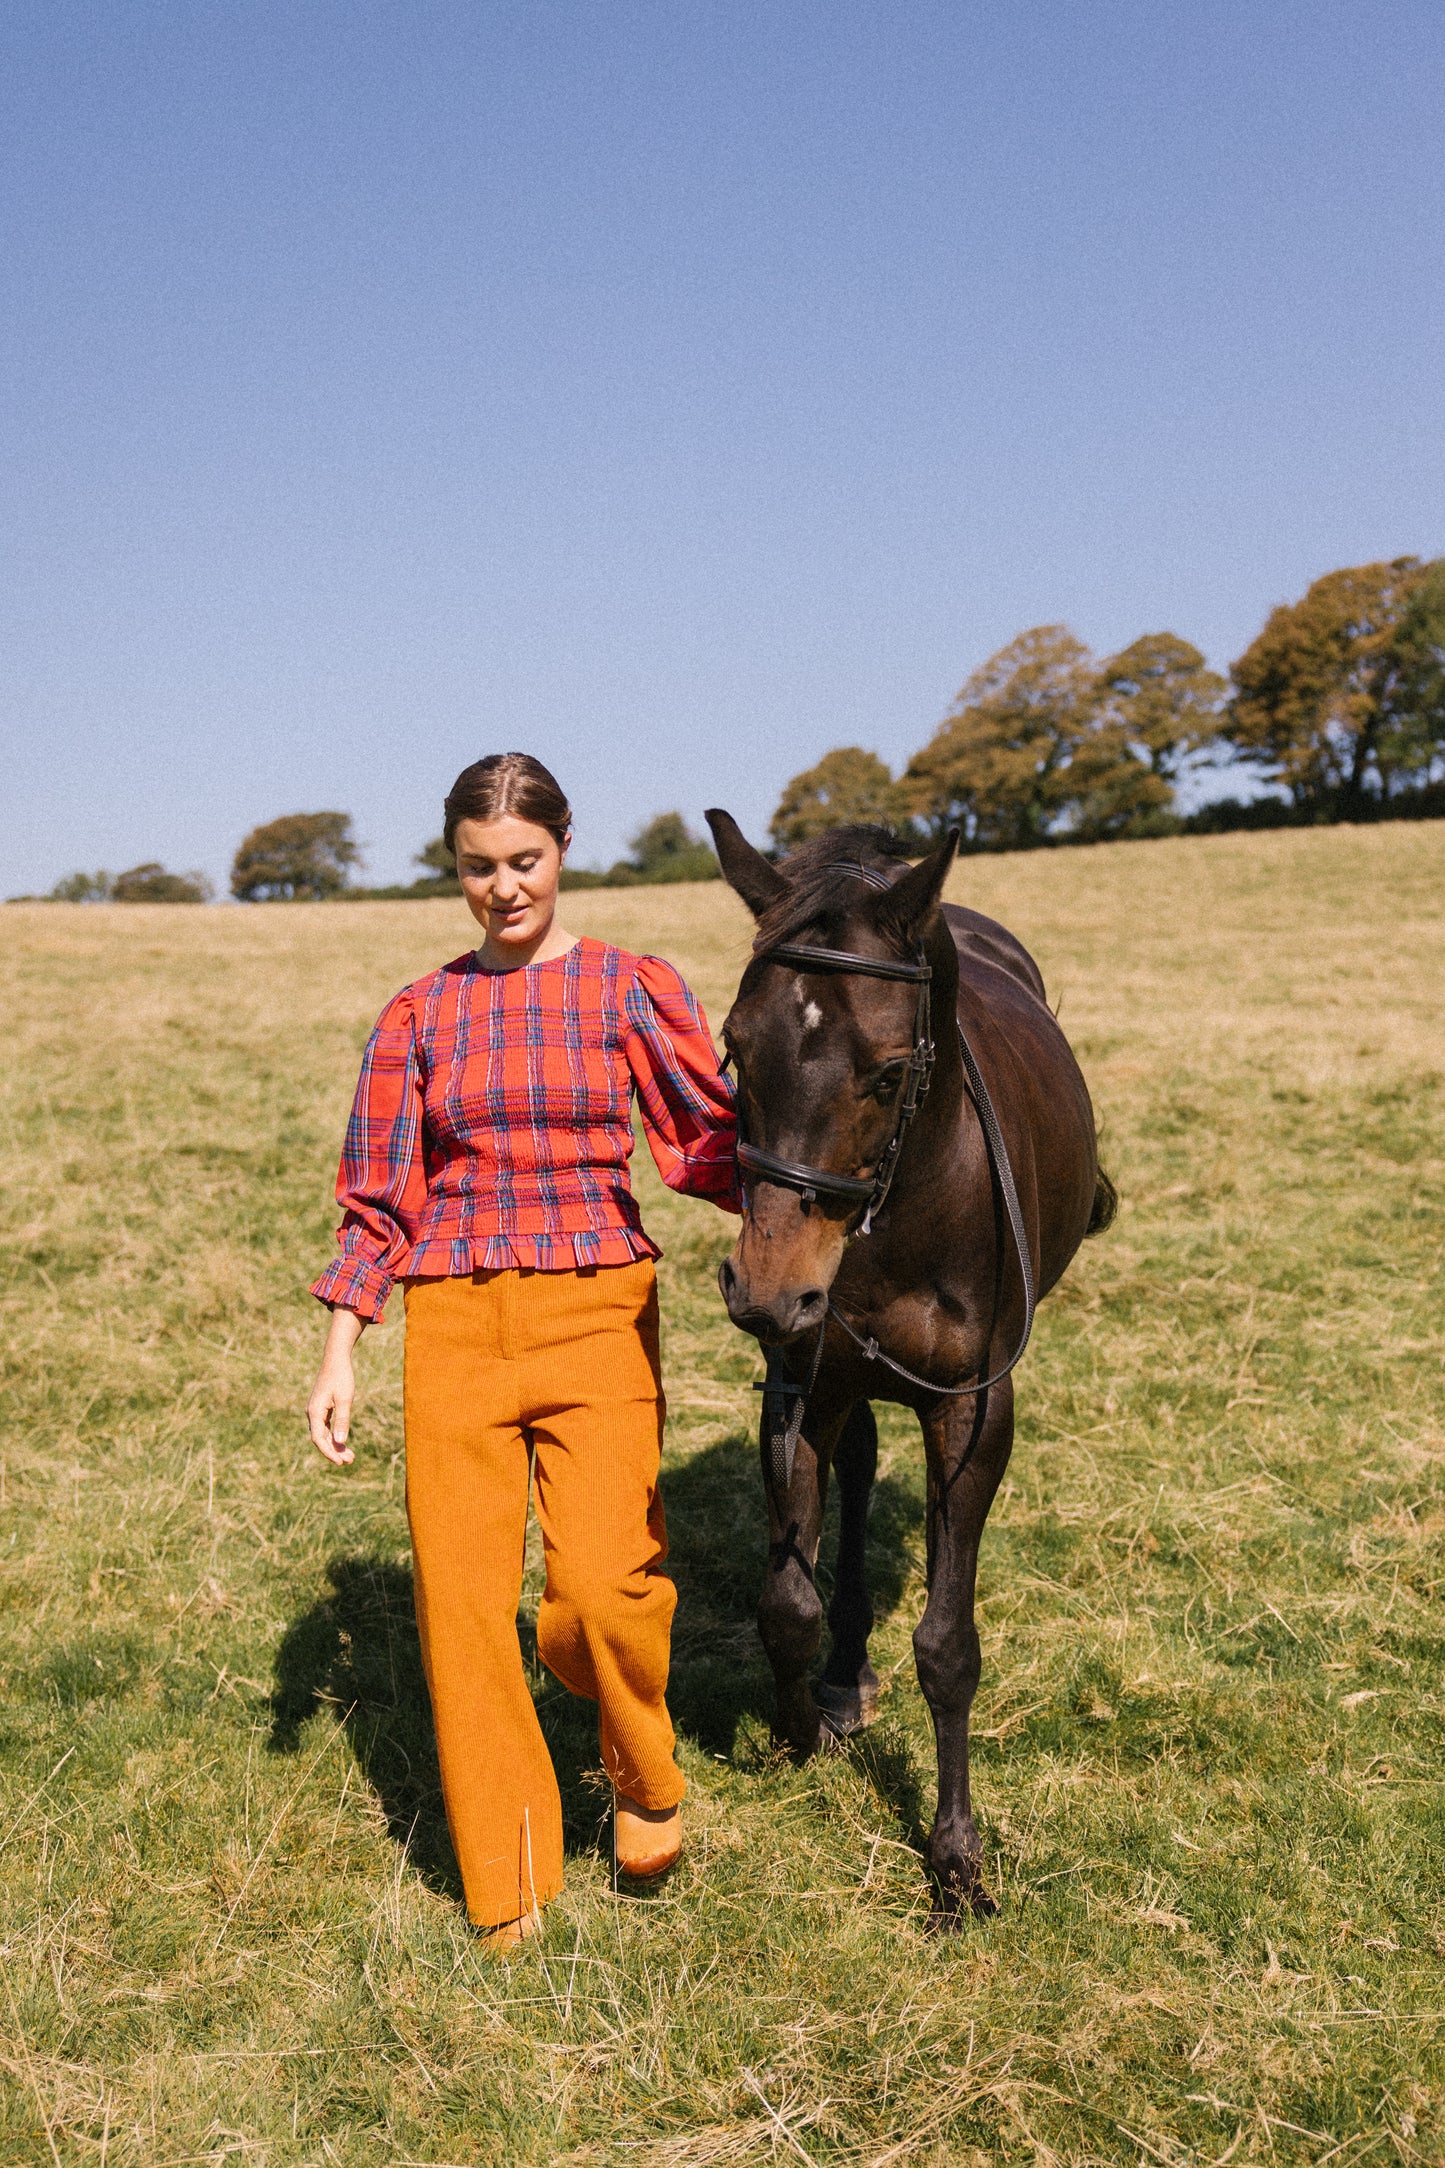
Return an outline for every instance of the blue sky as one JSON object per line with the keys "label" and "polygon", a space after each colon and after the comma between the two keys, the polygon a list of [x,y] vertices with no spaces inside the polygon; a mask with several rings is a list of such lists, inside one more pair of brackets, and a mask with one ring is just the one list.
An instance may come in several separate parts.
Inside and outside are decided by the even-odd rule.
{"label": "blue sky", "polygon": [[810,4],[426,4],[10,0],[0,17],[0,657],[0,733],[6,783],[0,894],[150,857],[224,876],[241,833],[276,813],[336,806],[353,813],[375,879],[405,877],[459,765],[514,745],[547,758],[574,799],[580,859],[608,861],[650,813],[724,802],[759,836],[785,779],[834,743],[861,742],[898,764],[929,735],[968,671],[1025,625],[1063,619],[1100,652],[1169,627],[1225,665],[1277,603],[1335,564],[1445,548],[1445,127],[1445,13],[1436,0],[1333,4]]}

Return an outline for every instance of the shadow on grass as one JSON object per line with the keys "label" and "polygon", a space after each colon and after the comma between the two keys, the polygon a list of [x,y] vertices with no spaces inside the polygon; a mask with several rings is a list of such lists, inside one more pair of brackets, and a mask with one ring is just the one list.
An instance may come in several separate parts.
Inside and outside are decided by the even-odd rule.
{"label": "shadow on grass", "polygon": [[[768,1521],[756,1443],[734,1433],[663,1472],[670,1549],[669,1568],[679,1590],[669,1700],[677,1726],[708,1753],[732,1759],[740,1723],[750,1718],[767,1727],[774,1707],[772,1681],[756,1631],[755,1614],[766,1563]],[[922,1526],[922,1502],[890,1476],[874,1484],[869,1515],[868,1570],[875,1620],[887,1619],[900,1601],[911,1565],[909,1548]],[[831,1593],[837,1545],[836,1489],[833,1485],[816,1578],[825,1606]]]}
{"label": "shadow on grass", "polygon": [[[341,1715],[363,1774],[380,1802],[391,1838],[406,1847],[417,1870],[431,1887],[458,1901],[463,1893],[445,1819],[432,1717],[415,1618],[413,1577],[409,1566],[372,1555],[342,1555],[326,1568],[331,1590],[288,1628],[277,1653],[270,1745],[275,1752],[296,1752],[302,1727],[321,1704]],[[605,1836],[609,1794],[599,1774],[595,1708],[572,1697],[538,1665],[532,1620],[519,1616],[518,1629],[525,1666],[562,1794],[565,1845],[570,1853],[594,1849]]]}
{"label": "shadow on grass", "polygon": [[326,1569],[331,1591],[288,1627],[277,1652],[270,1746],[276,1752],[295,1753],[305,1721],[323,1704],[342,1716],[360,1767],[381,1804],[392,1839],[408,1846],[414,1865],[431,1886],[458,1900],[462,1890],[445,1822],[430,1707],[422,1669],[410,1568],[372,1555],[334,1557]]}
{"label": "shadow on grass", "polygon": [[[270,1745],[280,1753],[296,1752],[303,1724],[322,1704],[342,1715],[361,1769],[382,1805],[389,1831],[432,1887],[455,1899],[462,1893],[445,1821],[429,1701],[421,1661],[410,1566],[372,1555],[342,1555],[327,1566],[330,1591],[287,1629],[277,1654]],[[668,1699],[679,1731],[710,1753],[731,1760],[747,1719],[766,1729],[772,1709],[772,1685],[753,1622],[766,1557],[766,1519],[755,1447],[734,1435],[665,1470],[663,1481],[671,1547],[669,1567],[680,1591]],[[605,1839],[607,1792],[599,1771],[595,1708],[567,1693],[537,1662],[531,1618],[517,1620],[522,1652],[561,1791],[567,1849],[592,1851]],[[909,1567],[907,1546],[921,1523],[921,1502],[886,1476],[875,1487],[870,1523],[869,1564],[875,1614],[884,1619],[900,1600]],[[893,1797],[904,1820],[917,1820],[918,1808],[906,1759],[865,1738],[856,1745],[879,1789]],[[819,1586],[827,1600],[837,1539],[833,1512],[820,1557]]]}

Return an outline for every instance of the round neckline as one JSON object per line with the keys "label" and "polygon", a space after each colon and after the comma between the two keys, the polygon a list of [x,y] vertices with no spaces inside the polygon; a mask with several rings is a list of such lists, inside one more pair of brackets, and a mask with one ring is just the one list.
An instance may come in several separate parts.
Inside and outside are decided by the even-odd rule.
{"label": "round neckline", "polygon": [[472,968],[476,974],[490,980],[505,980],[567,962],[581,946],[586,937],[578,935],[560,955],[498,970],[489,968],[480,961],[480,950],[472,950],[471,955]]}

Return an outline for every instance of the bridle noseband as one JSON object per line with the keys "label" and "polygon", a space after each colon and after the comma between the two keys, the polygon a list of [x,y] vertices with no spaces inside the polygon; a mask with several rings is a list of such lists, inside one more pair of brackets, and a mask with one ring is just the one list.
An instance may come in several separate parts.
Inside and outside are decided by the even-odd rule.
{"label": "bridle noseband", "polygon": [[[792,1190],[802,1198],[805,1209],[818,1198],[832,1198],[853,1208],[847,1235],[867,1235],[889,1192],[906,1135],[926,1096],[936,1057],[931,1024],[931,969],[919,944],[914,961],[870,957],[854,952],[785,941],[761,952],[756,962],[791,964],[806,972],[836,972],[915,984],[918,988],[913,1028],[913,1043],[892,1129],[871,1176],[850,1176],[782,1158],[746,1141],[739,1126],[736,1154],[739,1168],[771,1184]],[[872,868],[850,862],[838,862],[835,869],[850,872],[875,889],[887,891],[892,882]]]}

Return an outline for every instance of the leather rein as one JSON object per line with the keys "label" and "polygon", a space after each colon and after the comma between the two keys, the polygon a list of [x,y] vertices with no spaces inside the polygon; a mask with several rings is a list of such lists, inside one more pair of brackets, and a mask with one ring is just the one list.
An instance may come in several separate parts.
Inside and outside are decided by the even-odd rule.
{"label": "leather rein", "polygon": [[[745,1141],[740,1121],[736,1157],[743,1174],[798,1193],[806,1210],[815,1199],[830,1198],[855,1207],[847,1239],[866,1236],[888,1196],[907,1134],[926,1096],[937,1057],[931,1018],[931,972],[920,942],[913,962],[869,957],[854,952],[785,941],[763,951],[755,961],[790,964],[804,972],[833,972],[913,983],[918,987],[911,1055],[894,1125],[871,1176],[848,1176],[779,1157]],[[942,1398],[982,1394],[1014,1370],[1029,1344],[1037,1304],[1033,1265],[1009,1153],[988,1089],[962,1023],[957,1021],[960,1051],[991,1171],[998,1184],[1019,1263],[1024,1296],[1024,1319],[1019,1343],[1007,1362],[988,1378],[961,1386],[943,1387],[908,1370],[850,1323],[831,1301],[820,1325],[806,1386],[789,1376],[782,1347],[766,1347],[767,1379],[753,1388],[764,1394],[764,1424],[769,1433],[770,1481],[779,1492],[789,1483],[805,1402],[816,1382],[828,1318],[835,1320],[869,1362],[878,1362],[910,1384]],[[880,891],[893,884],[875,869],[851,862],[836,864]],[[749,1207],[745,1181],[742,1185],[744,1211]]]}

